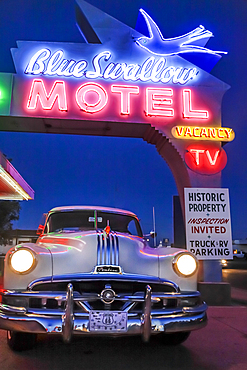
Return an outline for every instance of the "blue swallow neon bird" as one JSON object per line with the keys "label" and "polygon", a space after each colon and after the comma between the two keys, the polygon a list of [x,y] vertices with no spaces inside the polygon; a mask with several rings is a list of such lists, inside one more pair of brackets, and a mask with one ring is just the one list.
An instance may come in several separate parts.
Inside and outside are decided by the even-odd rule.
{"label": "blue swallow neon bird", "polygon": [[150,37],[143,36],[136,39],[135,41],[137,45],[146,50],[152,54],[162,56],[171,56],[181,54],[194,52],[199,53],[203,53],[215,55],[223,54],[227,54],[227,52],[221,51],[214,51],[204,47],[207,42],[209,38],[213,37],[212,32],[208,31],[201,25],[192,31],[179,37],[164,39],[163,35],[157,25],[149,15],[142,9],[140,9],[140,12],[144,18],[147,26]]}

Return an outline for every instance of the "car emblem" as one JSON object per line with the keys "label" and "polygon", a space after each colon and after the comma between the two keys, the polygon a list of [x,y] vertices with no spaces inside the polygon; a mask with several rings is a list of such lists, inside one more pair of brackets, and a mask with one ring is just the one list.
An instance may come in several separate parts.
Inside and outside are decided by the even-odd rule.
{"label": "car emblem", "polygon": [[113,323],[113,314],[112,314],[107,313],[103,315],[102,323],[106,325],[112,325]]}
{"label": "car emblem", "polygon": [[122,273],[121,268],[120,266],[110,265],[99,265],[101,266],[96,266],[95,268],[95,272],[98,273],[116,273],[120,274]]}
{"label": "car emblem", "polygon": [[115,293],[111,288],[108,288],[104,289],[101,293],[100,298],[101,296],[101,301],[106,304],[111,304],[115,299],[116,294]]}

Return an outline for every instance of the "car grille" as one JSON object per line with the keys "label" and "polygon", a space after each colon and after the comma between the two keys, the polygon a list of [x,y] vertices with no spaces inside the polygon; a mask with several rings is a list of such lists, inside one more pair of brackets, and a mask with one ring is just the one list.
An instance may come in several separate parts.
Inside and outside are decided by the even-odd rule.
{"label": "car grille", "polygon": [[[100,294],[106,287],[110,285],[111,289],[118,295],[133,296],[140,295],[144,298],[146,286],[148,285],[152,288],[152,293],[175,293],[176,291],[172,285],[167,285],[163,283],[155,283],[132,281],[117,281],[112,280],[108,281],[100,280],[89,281],[85,280],[86,281],[70,281],[42,283],[34,286],[32,290],[34,292],[44,292],[44,295],[49,292],[56,292],[59,297],[59,292],[63,293],[66,292],[67,286],[70,282],[73,285],[74,295],[93,294],[99,297],[95,300],[83,301],[83,304],[86,304],[89,309],[94,310],[99,310],[103,309],[112,310],[121,310],[127,305],[131,303],[125,300],[117,299],[110,304],[105,304],[100,298]],[[42,298],[28,298],[27,306],[31,308],[62,309],[64,309],[64,301],[59,301],[59,299],[54,298],[52,299],[47,297],[46,299]],[[142,311],[143,306],[143,302],[137,302],[131,309],[135,312]],[[177,306],[177,299],[169,299],[166,305],[169,308]],[[163,305],[162,299],[161,301],[152,303],[153,309],[161,309]],[[82,306],[75,301],[74,306],[74,311],[77,312],[83,311]]]}
{"label": "car grille", "polygon": [[[80,293],[99,293],[105,288],[105,284],[109,281],[99,280],[95,281],[79,281],[81,282],[73,281],[69,281],[49,283],[45,283],[37,284],[33,287],[32,291],[66,291],[68,283],[72,283],[74,291],[78,291]],[[140,291],[144,292],[147,284],[151,286],[153,292],[175,292],[175,288],[173,286],[167,285],[163,283],[155,283],[132,281],[134,282],[118,281],[110,280],[109,282],[113,290],[117,293],[128,293],[133,294]]]}

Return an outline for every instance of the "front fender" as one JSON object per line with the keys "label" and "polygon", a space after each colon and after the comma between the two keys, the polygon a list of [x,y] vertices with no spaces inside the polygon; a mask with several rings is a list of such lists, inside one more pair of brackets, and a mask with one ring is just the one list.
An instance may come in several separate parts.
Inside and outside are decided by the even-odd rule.
{"label": "front fender", "polygon": [[157,253],[159,257],[159,277],[162,279],[167,279],[176,283],[179,287],[181,291],[197,291],[197,272],[193,275],[189,277],[181,276],[176,273],[173,267],[173,262],[176,256],[181,253],[188,252],[184,249],[172,248],[162,247],[157,249]]}
{"label": "front fender", "polygon": [[[11,290],[25,290],[30,282],[40,277],[52,276],[52,258],[50,250],[47,248],[34,243],[25,243],[14,247],[9,250],[6,255],[4,265],[4,289]],[[17,249],[22,248],[30,249],[34,253],[36,260],[35,268],[28,273],[16,273],[11,267],[9,262],[11,254]]]}

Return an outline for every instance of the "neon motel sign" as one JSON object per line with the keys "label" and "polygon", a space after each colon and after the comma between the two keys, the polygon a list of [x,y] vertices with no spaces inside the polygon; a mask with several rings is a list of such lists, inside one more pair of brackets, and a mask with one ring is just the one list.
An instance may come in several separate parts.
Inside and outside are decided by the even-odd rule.
{"label": "neon motel sign", "polygon": [[[86,83],[79,86],[74,93],[74,99],[79,109],[87,113],[96,113],[104,109],[110,102],[112,94],[117,94],[119,102],[118,107],[118,113],[122,115],[131,115],[131,106],[135,105],[134,96],[140,96],[140,87],[133,85],[111,84],[108,93],[102,84],[94,83]],[[206,110],[198,110],[192,108],[192,93],[190,89],[182,89],[182,97],[181,112],[176,112],[173,105],[175,95],[173,88],[154,88],[146,87],[145,92],[144,108],[141,105],[141,110],[144,110],[146,116],[151,116],[172,117],[181,115],[181,118],[208,119],[210,113]],[[44,110],[64,111],[65,112],[69,111],[67,99],[67,89],[65,81],[56,80],[48,92],[43,79],[33,79],[30,89],[26,107],[29,110],[36,110],[39,106]]]}
{"label": "neon motel sign", "polygon": [[[13,77],[12,82],[0,75],[0,89],[5,84],[11,92],[11,102],[2,112],[0,103],[0,114],[4,114],[9,109],[8,114],[13,116],[57,118],[59,119],[94,120],[131,123],[148,123],[167,136],[181,154],[189,168],[196,172],[210,174],[217,173],[223,169],[227,160],[225,151],[221,147],[221,142],[234,140],[234,130],[221,127],[220,106],[222,97],[227,88],[225,84],[209,74],[205,68],[197,63],[198,55],[208,55],[212,67],[225,52],[209,50],[205,46],[212,33],[201,26],[182,36],[170,39],[164,39],[157,25],[142,8],[140,12],[147,30],[142,32],[134,30],[116,21],[118,27],[130,30],[128,43],[121,44],[121,38],[112,34],[106,49],[104,43],[84,44],[72,44],[28,42],[17,42],[18,48],[11,50],[17,72]],[[107,28],[107,23],[104,29],[97,29],[98,34],[111,31],[112,27]],[[187,54],[195,60],[195,64],[186,59]],[[111,17],[109,22],[115,21]]]}

